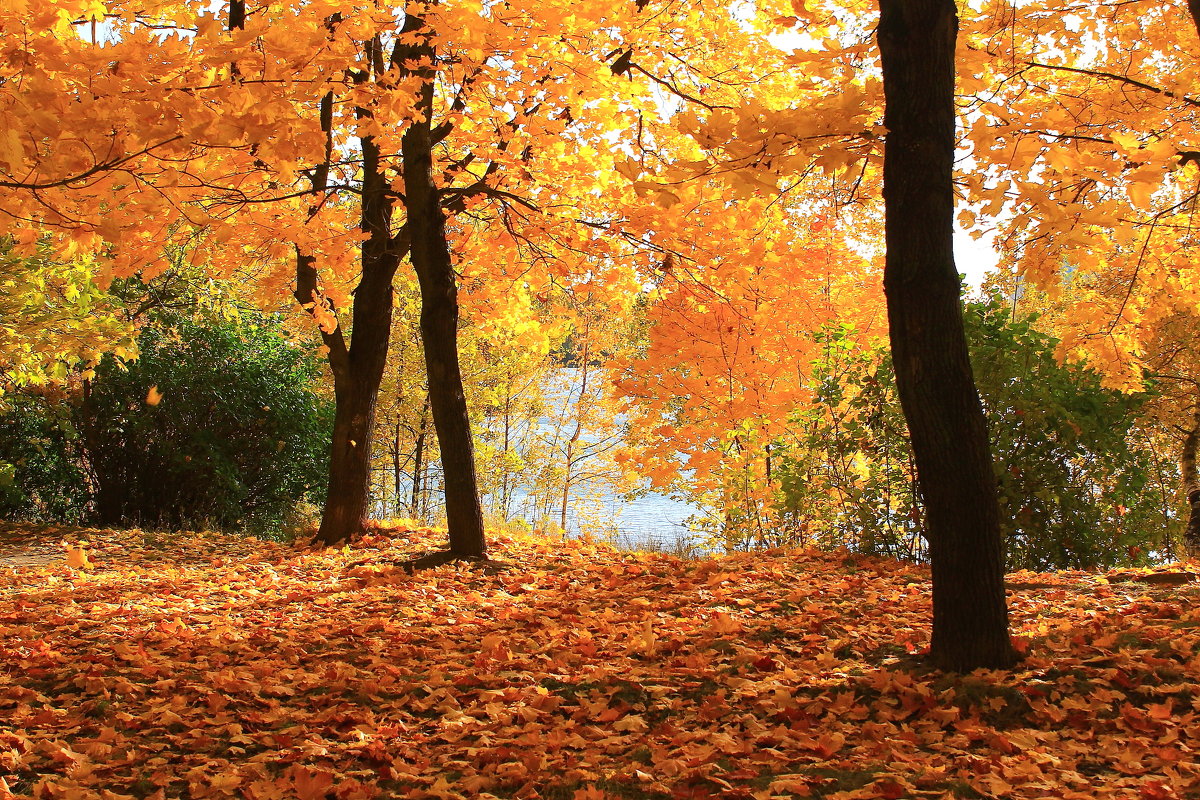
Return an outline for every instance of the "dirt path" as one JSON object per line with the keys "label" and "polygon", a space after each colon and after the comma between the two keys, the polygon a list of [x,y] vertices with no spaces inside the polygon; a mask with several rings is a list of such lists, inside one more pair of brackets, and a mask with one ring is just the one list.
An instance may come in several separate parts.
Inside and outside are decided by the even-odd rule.
{"label": "dirt path", "polygon": [[61,562],[64,558],[63,548],[60,543],[61,531],[50,527],[4,523],[0,528],[0,569],[19,568],[34,568]]}

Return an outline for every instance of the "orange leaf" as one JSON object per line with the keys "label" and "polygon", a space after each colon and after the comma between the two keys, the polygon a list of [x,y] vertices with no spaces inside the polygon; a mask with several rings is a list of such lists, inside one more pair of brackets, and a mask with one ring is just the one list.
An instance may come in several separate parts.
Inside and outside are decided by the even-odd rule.
{"label": "orange leaf", "polygon": [[298,800],[326,800],[326,796],[333,789],[333,776],[328,770],[313,769],[300,765],[293,765],[291,770],[293,783]]}
{"label": "orange leaf", "polygon": [[815,750],[824,758],[828,758],[840,750],[845,745],[846,739],[844,735],[837,732],[822,735],[817,741]]}

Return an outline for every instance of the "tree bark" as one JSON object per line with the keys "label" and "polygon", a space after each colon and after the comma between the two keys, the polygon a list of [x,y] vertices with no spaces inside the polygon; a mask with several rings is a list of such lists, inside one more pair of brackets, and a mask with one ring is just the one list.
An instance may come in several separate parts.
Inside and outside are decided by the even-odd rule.
{"label": "tree bark", "polygon": [[1004,558],[999,509],[985,416],[975,387],[962,323],[959,278],[954,264],[952,242],[954,204],[952,177],[955,142],[954,53],[958,21],[953,0],[880,0],[881,17],[877,35],[882,61],[886,105],[884,179],[886,257],[884,281],[897,386],[910,431],[927,518],[933,586],[933,624],[930,660],[937,667],[953,671],[1009,667],[1018,659],[1009,637],[1004,581]]}
{"label": "tree bark", "polygon": [[417,76],[422,80],[417,110],[421,117],[413,121],[404,133],[401,144],[407,224],[411,243],[411,260],[419,282],[422,301],[420,325],[428,378],[429,399],[444,472],[446,510],[450,553],[457,558],[486,559],[486,546],[474,459],[473,442],[458,356],[457,335],[459,314],[458,291],[439,194],[433,178],[433,133],[431,123],[433,111],[434,49],[422,19],[410,10],[392,58],[402,78]]}
{"label": "tree bark", "polygon": [[1183,545],[1186,555],[1193,557],[1200,556],[1200,472],[1197,468],[1197,451],[1200,444],[1200,396],[1194,409],[1192,425],[1183,443],[1180,453],[1180,465],[1183,493],[1189,508],[1189,516],[1183,536]]}
{"label": "tree bark", "polygon": [[[378,381],[373,382],[361,367],[339,381],[335,376],[335,418],[330,460],[328,493],[319,530],[313,542],[330,546],[348,541],[354,534],[363,530],[368,517],[370,468],[371,464],[370,444],[379,385]],[[356,347],[369,338],[356,326],[354,337]],[[386,338],[383,345],[386,353]]]}
{"label": "tree bark", "polygon": [[[335,395],[335,418],[330,460],[329,489],[321,524],[313,543],[335,545],[349,540],[367,522],[371,469],[371,449],[377,400],[387,358],[391,326],[394,275],[407,250],[406,231],[393,235],[392,220],[395,198],[386,175],[380,149],[372,136],[361,137],[362,173],[360,228],[368,235],[361,248],[361,275],[352,306],[352,339],[348,346],[340,327],[322,333],[334,379]],[[303,306],[317,302],[317,275],[313,258],[298,252],[296,298]],[[324,193],[332,147],[332,115],[331,96],[327,94],[321,102],[321,124],[326,133],[326,162],[314,171],[314,193]],[[366,82],[379,58],[380,43],[378,38],[367,44],[367,70],[353,74],[356,82]],[[357,109],[359,117],[369,116],[369,110]]]}

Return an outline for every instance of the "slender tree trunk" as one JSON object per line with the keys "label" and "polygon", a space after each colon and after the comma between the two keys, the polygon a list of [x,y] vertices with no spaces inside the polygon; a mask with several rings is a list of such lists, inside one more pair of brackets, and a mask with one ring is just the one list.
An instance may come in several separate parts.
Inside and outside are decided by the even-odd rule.
{"label": "slender tree trunk", "polygon": [[1200,444],[1200,397],[1194,410],[1192,425],[1183,443],[1180,454],[1180,465],[1183,493],[1189,508],[1189,517],[1183,536],[1183,544],[1186,554],[1193,557],[1200,556],[1200,472],[1197,468],[1197,451]]}
{"label": "slender tree trunk", "polygon": [[434,50],[422,20],[410,9],[392,59],[402,77],[418,76],[422,81],[417,110],[424,117],[411,123],[403,135],[401,145],[407,225],[411,243],[411,260],[418,278],[422,300],[420,324],[428,377],[429,399],[443,467],[450,554],[460,558],[486,558],[486,547],[473,452],[473,442],[460,368],[457,341],[459,312],[457,284],[445,228],[445,217],[433,176],[433,148],[435,143],[431,123],[433,108]]}
{"label": "slender tree trunk", "polygon": [[[564,537],[566,534],[570,491],[573,485],[574,455],[576,446],[581,436],[585,421],[585,396],[588,389],[590,356],[590,320],[585,324],[581,364],[581,378],[578,401],[576,405],[576,417],[574,429],[565,446],[565,465],[560,507],[560,527]],[[570,387],[568,387],[568,401],[570,396]]]}
{"label": "slender tree trunk", "polygon": [[952,176],[955,143],[954,54],[958,20],[953,0],[880,0],[881,16],[877,37],[882,57],[887,127],[884,167],[886,257],[884,281],[897,386],[910,431],[926,513],[933,583],[933,625],[930,661],[940,668],[957,671],[1011,666],[1017,658],[1009,637],[1004,582],[1004,558],[999,509],[985,417],[974,383],[962,321],[959,278],[954,264],[952,244],[954,202]]}
{"label": "slender tree trunk", "polygon": [[401,422],[397,421],[394,428],[392,444],[392,488],[394,500],[395,516],[400,516],[401,498],[403,491],[403,478],[401,452],[401,432],[402,426]]}
{"label": "slender tree trunk", "polygon": [[414,450],[414,459],[410,514],[415,519],[423,519],[420,504],[422,494],[425,465],[424,460],[424,455],[427,433],[427,415],[429,411],[429,401],[427,396],[420,415]]}
{"label": "slender tree trunk", "polygon": [[500,496],[501,515],[505,523],[509,522],[512,487],[514,479],[509,470],[510,461],[509,456],[512,448],[511,441],[511,429],[513,409],[512,380],[511,374],[506,381],[504,411],[504,426]]}

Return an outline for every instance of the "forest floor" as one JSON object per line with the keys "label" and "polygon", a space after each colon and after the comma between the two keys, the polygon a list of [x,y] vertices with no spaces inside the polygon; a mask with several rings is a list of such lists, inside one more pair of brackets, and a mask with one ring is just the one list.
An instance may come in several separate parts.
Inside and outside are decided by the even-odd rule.
{"label": "forest floor", "polygon": [[[0,798],[222,798],[328,800],[383,798],[922,798],[1200,798],[1200,583],[1136,583],[1137,573],[1010,575],[1013,628],[1029,655],[1017,670],[950,675],[924,670],[914,655],[927,645],[929,573],[911,565],[835,553],[779,551],[688,561],[662,554],[620,552],[602,545],[495,536],[492,555],[512,566],[498,574],[455,565],[409,575],[398,563],[440,543],[438,532],[387,530],[347,549],[307,552],[272,543],[225,536],[6,527],[0,551],[60,552],[50,563],[0,566]],[[62,541],[86,540],[91,570],[72,570],[63,558]]]}

